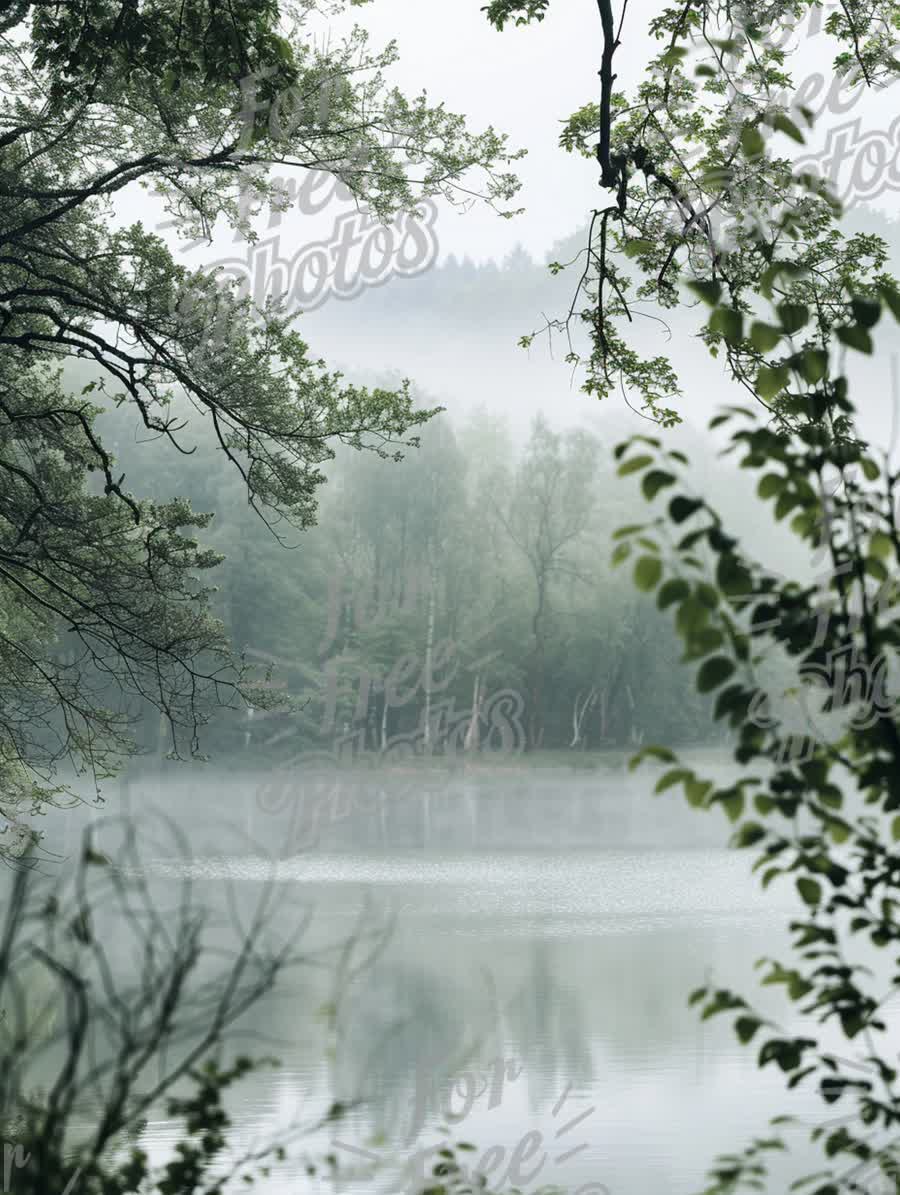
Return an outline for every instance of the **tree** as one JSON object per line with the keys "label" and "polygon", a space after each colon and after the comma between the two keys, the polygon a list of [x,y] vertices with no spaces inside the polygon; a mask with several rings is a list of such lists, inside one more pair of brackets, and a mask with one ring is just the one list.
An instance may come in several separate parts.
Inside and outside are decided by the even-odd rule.
{"label": "tree", "polygon": [[[617,448],[621,476],[640,475],[643,499],[656,505],[651,519],[619,529],[618,562],[634,558],[634,584],[672,614],[699,692],[714,697],[714,716],[732,728],[738,776],[731,784],[703,778],[665,747],[646,747],[631,764],[654,758],[668,765],[655,791],[680,787],[694,808],[721,808],[735,825],[733,846],[755,850],[764,886],[790,877],[798,897],[789,961],[762,959],[764,983],[782,987],[803,1018],[799,1031],[783,1028],[728,988],[710,984],[692,993],[704,1016],[733,1014],[736,1035],[744,1045],[761,1039],[759,1066],[778,1066],[789,1087],[816,1085],[824,1116],[810,1134],[823,1147],[823,1169],[791,1184],[820,1195],[896,1189],[900,1176],[900,1098],[886,1006],[899,987],[896,838],[900,835],[900,727],[891,689],[897,678],[896,574],[900,559],[896,493],[900,476],[861,435],[844,350],[871,355],[890,314],[900,321],[900,287],[885,271],[886,245],[875,235],[842,236],[834,225],[840,207],[807,172],[767,153],[763,129],[805,140],[779,92],[790,85],[781,35],[788,21],[812,10],[808,3],[751,9],[700,3],[666,10],[650,27],[667,45],[633,103],[615,92],[612,64],[625,24],[600,0],[602,43],[599,102],[586,105],[567,125],[563,145],[596,156],[609,202],[594,213],[583,285],[587,285],[588,389],[602,395],[620,380],[641,392],[649,416],[666,425],[679,417],[661,401],[676,388],[669,363],[640,360],[616,329],[642,299],[674,307],[683,298],[675,283],[683,276],[701,302],[701,336],[714,354],[723,353],[729,376],[752,396],[752,407],[729,407],[713,419],[708,433],[737,422],[727,446],[758,479],[757,495],[796,535],[799,556],[822,551],[831,569],[824,586],[778,577],[747,552],[711,503],[690,486],[687,457],[654,436],[635,436]],[[844,44],[834,65],[874,87],[898,72],[891,36],[899,14],[896,4],[847,4],[829,17],[825,28]],[[768,1153],[785,1147],[784,1117],[748,1147],[717,1160],[706,1195],[765,1189]],[[804,735],[787,732],[759,672],[776,654],[791,664],[809,722]],[[543,19],[549,0],[498,0],[486,9],[496,26]],[[694,49],[702,55],[692,80],[684,70]],[[633,262],[646,278],[635,290],[628,262]],[[725,231],[713,211],[732,220]]]}
{"label": "tree", "polygon": [[[433,412],[416,409],[405,384],[388,391],[350,385],[312,358],[277,301],[260,310],[232,284],[179,266],[164,243],[139,225],[113,227],[114,202],[139,187],[155,188],[183,236],[208,236],[219,218],[253,240],[252,218],[264,202],[284,202],[270,167],[329,170],[382,220],[438,194],[454,200],[463,174],[480,173],[485,201],[501,207],[516,189],[503,139],[491,130],[472,136],[457,115],[404,96],[383,81],[395,51],[371,54],[360,29],[322,50],[307,27],[312,5],[283,10],[275,3],[163,0],[46,4],[17,0],[0,17],[0,350],[0,628],[4,693],[0,713],[0,769],[25,767],[38,800],[54,797],[54,767],[63,757],[98,780],[110,774],[130,749],[131,702],[150,702],[170,724],[173,754],[196,753],[210,705],[243,703],[247,666],[231,652],[201,577],[218,559],[194,539],[210,522],[182,500],[146,501],[132,492],[99,425],[101,408],[126,404],[170,450],[190,455],[200,426],[210,427],[221,464],[236,470],[252,508],[277,535],[313,524],[322,470],[337,443],[397,456]],[[92,374],[74,391],[59,366],[88,362]]]}
{"label": "tree", "polygon": [[[722,335],[738,328],[738,316],[750,313],[759,279],[776,265],[760,248],[783,233],[805,251],[823,302],[838,322],[848,312],[842,298],[846,272],[866,274],[865,255],[879,251],[876,238],[861,238],[853,250],[831,239],[838,205],[823,181],[806,169],[794,171],[790,158],[768,150],[776,135],[801,144],[812,113],[802,102],[788,100],[791,78],[786,72],[786,24],[819,12],[814,0],[765,6],[719,5],[706,0],[667,8],[649,22],[647,32],[663,45],[633,97],[616,89],[615,56],[637,15],[624,4],[614,13],[612,0],[598,0],[600,93],[568,118],[559,142],[564,149],[598,161],[602,202],[591,212],[586,241],[572,261],[551,263],[553,273],[575,265],[577,278],[569,311],[543,328],[569,336],[569,361],[585,370],[584,391],[602,398],[618,390],[640,396],[642,413],[665,426],[678,422],[679,381],[667,355],[644,357],[632,344],[637,314],[662,321],[688,298],[722,293],[731,312],[717,315],[710,330],[733,380],[768,403],[786,384],[781,374],[765,374],[756,391],[757,373],[770,346],[771,332],[761,327],[742,338]],[[843,4],[824,24],[839,46],[834,69],[872,87],[891,79],[898,68],[891,41],[898,6],[881,0],[871,4]],[[551,0],[497,0],[484,8],[496,29],[543,20]],[[527,346],[538,333],[521,338]]]}
{"label": "tree", "polygon": [[[900,835],[900,738],[895,697],[898,627],[896,575],[900,546],[896,517],[898,476],[887,463],[879,467],[870,451],[834,434],[834,426],[852,416],[846,377],[831,370],[811,384],[800,357],[791,368],[791,396],[806,401],[810,418],[793,433],[761,425],[755,411],[735,408],[713,422],[741,422],[730,438],[745,467],[760,475],[758,494],[809,548],[824,548],[831,567],[825,587],[777,578],[745,554],[711,504],[691,493],[678,492],[651,525],[627,530],[624,543],[639,535],[648,552],[637,561],[636,580],[642,588],[655,591],[660,608],[672,607],[700,692],[715,695],[715,716],[736,731],[737,780],[720,786],[681,764],[673,752],[652,748],[635,758],[656,757],[672,765],[656,783],[657,793],[680,784],[692,806],[722,807],[735,826],[733,845],[759,851],[755,865],[766,886],[783,876],[793,879],[802,909],[791,923],[793,960],[765,959],[764,983],[782,985],[805,1019],[799,1033],[783,1029],[727,988],[703,987],[691,996],[707,1016],[733,1012],[737,1036],[745,1044],[764,1034],[758,1064],[777,1064],[791,1087],[815,1082],[825,1105],[843,1104],[811,1133],[823,1146],[828,1167],[817,1177],[816,1195],[873,1190],[873,1181],[897,1182],[900,1104],[884,1006],[898,988],[895,839]],[[765,1169],[765,1152],[784,1146],[781,1130],[759,1138],[742,1153],[721,1158],[711,1174],[710,1195],[722,1195],[754,1186]],[[760,667],[777,652],[789,660],[808,720],[798,735],[773,708],[777,695],[761,681]],[[684,464],[656,443],[622,445],[623,472],[666,473],[665,488],[678,485]],[[868,327],[888,308],[900,320],[900,292],[884,281],[874,296],[852,298]],[[683,524],[687,533],[671,548],[670,565],[647,535]],[[843,1040],[840,1049],[821,1037],[820,1025],[833,1025]],[[843,485],[826,505],[822,494],[835,471]],[[891,963],[876,956],[894,947]],[[863,322],[847,326],[858,338]]]}
{"label": "tree", "polygon": [[[244,760],[258,764],[260,750],[285,765],[290,751],[301,768],[312,764],[309,750],[390,757],[390,744],[403,740],[423,756],[498,747],[497,733],[488,741],[492,697],[505,692],[523,706],[534,678],[535,570],[502,522],[513,511],[515,528],[527,546],[541,536],[540,509],[523,496],[535,475],[529,448],[513,449],[496,418],[481,412],[456,429],[444,415],[429,422],[417,452],[396,466],[350,450],[340,451],[331,468],[317,526],[304,533],[302,551],[284,552],[271,537],[258,537],[253,513],[238,501],[239,480],[230,478],[228,501],[217,491],[188,494],[228,512],[209,538],[225,557],[217,602],[231,635],[253,659],[272,664],[296,703],[254,713],[252,725],[222,716],[207,732],[219,754],[249,748]],[[606,468],[585,495],[584,530],[558,552],[546,577],[541,727],[544,748],[566,747],[573,740],[572,711],[594,692],[597,699],[582,719],[579,743],[599,747],[625,743],[643,731],[671,744],[699,738],[713,730],[704,701],[690,692],[690,674],[677,664],[678,641],[663,614],[615,573],[607,560],[613,532],[627,507],[613,468]],[[574,510],[561,485],[551,512],[554,525]],[[558,465],[569,459],[563,444]]]}
{"label": "tree", "polygon": [[594,483],[597,465],[597,445],[592,437],[582,432],[572,432],[562,435],[552,432],[544,419],[539,415],[534,422],[530,440],[511,487],[508,510],[499,514],[509,537],[526,558],[533,576],[536,594],[531,621],[533,648],[529,671],[529,744],[531,748],[540,747],[543,733],[543,707],[551,607],[551,587],[554,579],[573,568],[565,553],[587,529],[594,506]]}

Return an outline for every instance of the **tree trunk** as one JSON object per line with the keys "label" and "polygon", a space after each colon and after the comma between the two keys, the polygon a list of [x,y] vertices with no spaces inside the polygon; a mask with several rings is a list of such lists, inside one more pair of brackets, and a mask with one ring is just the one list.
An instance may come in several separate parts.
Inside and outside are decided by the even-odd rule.
{"label": "tree trunk", "polygon": [[585,741],[582,732],[585,717],[588,711],[593,709],[598,695],[596,687],[592,686],[579,708],[580,691],[576,696],[573,711],[573,737],[569,747],[584,746]]}
{"label": "tree trunk", "polygon": [[366,726],[363,738],[363,750],[367,751],[370,740],[373,747],[377,748],[378,742],[375,721],[377,703],[374,690],[367,699],[366,722]]}
{"label": "tree trunk", "polygon": [[478,750],[480,745],[479,722],[480,698],[480,673],[475,677],[472,710],[469,724],[464,741],[464,750],[467,752],[471,750]]}
{"label": "tree trunk", "polygon": [[426,755],[430,755],[431,741],[431,688],[435,611],[435,573],[433,548],[429,544],[430,572],[429,601],[425,660],[425,706],[424,745]]}
{"label": "tree trunk", "polygon": [[386,790],[379,784],[378,793],[378,803],[381,844],[385,849],[388,845],[387,804],[388,798]]}
{"label": "tree trunk", "polygon": [[630,686],[626,682],[625,691],[629,707],[629,722],[627,734],[627,740],[632,743],[635,741],[636,728],[634,720],[635,703]]}
{"label": "tree trunk", "polygon": [[579,723],[578,716],[579,700],[581,695],[580,690],[576,695],[573,710],[573,737],[570,743],[570,747],[574,747],[577,743],[579,738]]}
{"label": "tree trunk", "polygon": [[531,687],[531,698],[529,714],[529,744],[532,749],[539,747],[543,737],[542,712],[542,704],[545,662],[545,652],[543,622],[546,597],[546,578],[542,572],[537,576],[538,592],[538,603],[532,622],[532,626],[535,642],[534,663]]}

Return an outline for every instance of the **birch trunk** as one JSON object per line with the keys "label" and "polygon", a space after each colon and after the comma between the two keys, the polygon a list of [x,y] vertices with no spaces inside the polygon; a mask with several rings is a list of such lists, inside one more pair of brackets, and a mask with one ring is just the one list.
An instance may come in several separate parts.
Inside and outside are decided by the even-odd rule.
{"label": "birch trunk", "polygon": [[464,750],[479,749],[479,718],[480,696],[480,674],[476,674],[474,686],[472,712],[469,725],[464,740]]}
{"label": "birch trunk", "polygon": [[573,738],[569,747],[574,747],[583,743],[582,728],[587,712],[594,707],[597,697],[597,688],[593,685],[579,708],[580,691],[576,696],[573,711]]}
{"label": "birch trunk", "polygon": [[430,756],[431,742],[431,690],[435,611],[435,574],[433,550],[430,546],[429,554],[430,558],[430,571],[429,602],[425,661],[425,708],[424,741],[425,754]]}

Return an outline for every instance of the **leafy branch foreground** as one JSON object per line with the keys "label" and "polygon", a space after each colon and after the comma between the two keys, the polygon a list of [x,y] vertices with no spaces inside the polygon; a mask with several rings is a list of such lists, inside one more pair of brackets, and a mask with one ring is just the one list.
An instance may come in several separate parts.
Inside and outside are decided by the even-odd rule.
{"label": "leafy branch foreground", "polygon": [[[586,366],[585,390],[602,398],[620,387],[641,397],[643,416],[665,427],[680,420],[678,380],[668,356],[644,358],[628,343],[640,316],[656,321],[687,300],[713,310],[697,332],[753,404],[715,416],[709,431],[740,421],[727,449],[758,478],[757,495],[798,537],[798,559],[822,550],[831,569],[826,588],[777,578],[749,556],[708,501],[690,491],[687,457],[652,437],[636,437],[618,449],[621,475],[640,474],[644,499],[670,498],[654,520],[621,528],[615,562],[635,556],[634,582],[673,615],[700,692],[714,697],[716,717],[735,731],[738,779],[722,786],[700,776],[664,747],[646,748],[632,763],[652,756],[673,766],[658,780],[658,792],[680,785],[692,807],[721,806],[736,825],[734,845],[756,851],[764,885],[791,877],[805,912],[791,923],[793,961],[762,960],[763,982],[784,989],[807,1030],[801,1035],[778,1026],[729,989],[702,988],[693,995],[706,1017],[730,1012],[742,1043],[763,1039],[758,1065],[779,1067],[790,1086],[816,1089],[831,1120],[811,1130],[825,1167],[793,1185],[814,1195],[900,1190],[900,1092],[890,1013],[900,982],[898,902],[900,815],[900,728],[890,690],[896,687],[900,623],[896,585],[900,555],[896,500],[900,476],[861,437],[844,362],[848,353],[872,354],[886,332],[885,311],[900,320],[900,290],[885,270],[886,246],[876,237],[843,238],[836,226],[841,207],[809,170],[800,170],[780,145],[803,144],[814,115],[795,94],[788,66],[791,38],[802,20],[822,16],[813,0],[755,6],[691,0],[655,14],[645,31],[662,45],[633,95],[616,88],[615,56],[632,29],[637,9],[596,0],[599,89],[564,125],[561,147],[597,160],[601,197],[592,216],[571,309],[547,330],[581,328],[589,349],[571,342],[570,361]],[[823,24],[838,46],[833,68],[844,84],[880,90],[900,74],[896,45],[900,6],[887,0],[845,0]],[[767,1189],[767,1154],[785,1145],[781,1125],[741,1153],[718,1160],[705,1195]],[[788,734],[764,681],[765,668],[774,659],[795,665],[798,690],[815,685],[807,735]],[[494,0],[483,9],[496,29],[545,21],[552,0]]]}
{"label": "leafy branch foreground", "polygon": [[[714,716],[733,728],[739,779],[719,786],[681,765],[674,752],[654,746],[635,755],[632,766],[651,756],[674,765],[657,781],[657,793],[680,785],[692,807],[721,806],[736,826],[733,845],[756,850],[764,887],[783,877],[792,877],[806,913],[790,924],[794,961],[761,960],[764,984],[782,986],[811,1028],[801,1036],[782,1029],[728,989],[701,988],[691,997],[706,1017],[732,1012],[737,1036],[744,1044],[764,1035],[758,1064],[779,1066],[791,1087],[815,1084],[826,1107],[838,1105],[829,1125],[812,1130],[830,1165],[796,1185],[820,1195],[872,1191],[875,1178],[895,1185],[900,1175],[900,1094],[890,1031],[891,1002],[900,990],[900,960],[877,957],[900,942],[897,890],[900,879],[900,731],[886,685],[896,681],[896,654],[900,639],[897,574],[900,557],[900,528],[896,520],[899,475],[854,436],[847,378],[833,370],[828,337],[810,307],[778,294],[780,277],[795,274],[773,259],[770,275],[774,334],[795,346],[779,407],[791,412],[793,427],[761,422],[757,410],[732,408],[712,419],[711,429],[739,422],[728,443],[741,467],[759,475],[757,494],[809,550],[824,549],[830,569],[826,588],[777,579],[744,552],[711,505],[685,488],[689,461],[648,436],[619,445],[620,475],[639,474],[646,501],[670,493],[667,510],[649,522],[620,529],[619,561],[638,551],[634,582],[672,613],[688,660],[697,664],[696,686],[715,697]],[[775,654],[788,658],[803,679],[816,678],[817,711],[840,716],[840,729],[825,734],[812,720],[807,735],[786,734],[760,671]],[[742,1155],[720,1160],[706,1195],[721,1195],[745,1188],[764,1190],[765,1153],[785,1146],[781,1134],[755,1141]],[[900,295],[881,280],[866,293],[848,293],[844,300],[857,316],[841,341],[865,349],[884,309],[900,319]],[[713,288],[708,289],[711,329],[723,327]],[[848,1056],[821,1039],[833,1030],[850,1048]],[[733,346],[743,336],[739,323],[722,334]],[[842,485],[826,499],[835,477]]]}
{"label": "leafy branch foreground", "polygon": [[97,784],[115,772],[134,747],[129,732],[149,707],[164,720],[175,756],[200,754],[199,734],[215,708],[250,705],[249,666],[230,647],[202,579],[219,559],[194,539],[211,520],[173,494],[154,504],[133,491],[103,427],[101,411],[124,406],[142,431],[187,465],[204,431],[213,439],[221,468],[237,477],[252,508],[277,536],[315,522],[317,495],[336,444],[393,458],[418,442],[415,432],[434,412],[417,408],[406,383],[387,389],[353,386],[314,357],[278,301],[259,311],[234,282],[179,266],[168,246],[138,223],[116,227],[117,207],[145,187],[160,197],[178,235],[210,240],[218,223],[254,241],[253,219],[266,203],[282,211],[288,201],[275,171],[326,171],[385,223],[435,197],[466,206],[478,199],[502,211],[519,186],[507,167],[518,157],[492,129],[472,134],[461,116],[388,84],[397,47],[373,51],[359,26],[340,39],[321,37],[315,22],[356,6],[344,0],[326,4],[262,1],[164,0],[130,3],[16,0],[0,7],[0,796],[0,814],[16,826],[31,808],[72,792],[57,782],[61,762]]}

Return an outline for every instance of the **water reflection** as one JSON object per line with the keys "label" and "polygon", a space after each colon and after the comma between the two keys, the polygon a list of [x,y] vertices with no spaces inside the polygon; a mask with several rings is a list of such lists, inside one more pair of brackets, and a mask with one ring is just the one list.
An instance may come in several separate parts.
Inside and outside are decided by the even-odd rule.
{"label": "water reflection", "polygon": [[[227,887],[249,903],[262,884],[273,878],[280,894],[266,932],[282,935],[308,916],[307,965],[249,1013],[241,1027],[251,1047],[280,1054],[280,1071],[249,1077],[235,1103],[236,1146],[243,1149],[297,1118],[312,1125],[335,1100],[352,1107],[342,1119],[313,1133],[305,1144],[311,1157],[334,1153],[352,1191],[397,1190],[397,1170],[444,1140],[440,1126],[492,1153],[499,1172],[507,1173],[526,1133],[539,1135],[531,1166],[544,1159],[530,1189],[554,1181],[572,1191],[589,1182],[602,1183],[612,1195],[684,1195],[702,1189],[704,1170],[719,1150],[741,1149],[774,1112],[791,1110],[780,1077],[756,1071],[753,1053],[739,1047],[727,1022],[700,1023],[685,997],[709,977],[751,989],[754,959],[777,948],[794,897],[773,889],[763,894],[749,871],[749,859],[712,844],[725,836],[720,822],[646,796],[647,783],[616,773],[605,780],[577,773],[464,783],[456,797],[433,797],[427,816],[410,797],[387,803],[387,814],[337,826],[332,841],[288,858],[255,827],[240,847],[204,810],[213,794],[200,789],[191,805],[180,795],[195,854],[189,873],[210,908],[225,908]],[[173,1142],[173,1124],[157,1111],[141,1140],[153,1157],[162,1157]],[[310,1189],[297,1160],[271,1173],[267,1195]],[[185,864],[156,855],[147,859],[148,882],[164,888]],[[234,779],[218,786],[220,808],[241,785]]]}

